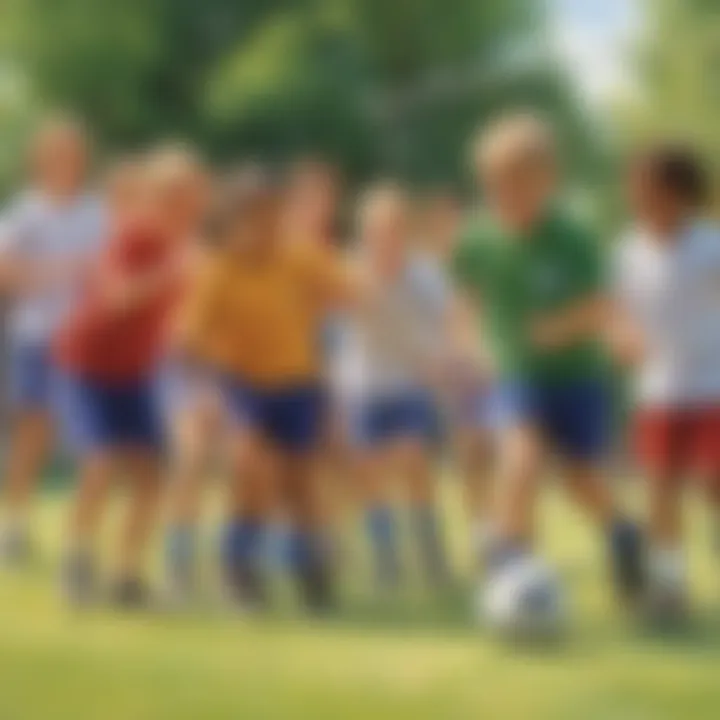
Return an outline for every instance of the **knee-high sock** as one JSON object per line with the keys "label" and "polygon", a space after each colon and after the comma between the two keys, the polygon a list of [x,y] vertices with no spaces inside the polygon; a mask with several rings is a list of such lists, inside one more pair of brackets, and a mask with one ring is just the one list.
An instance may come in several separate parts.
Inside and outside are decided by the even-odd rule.
{"label": "knee-high sock", "polygon": [[437,514],[435,508],[428,504],[417,506],[412,509],[412,523],[422,564],[427,577],[431,581],[441,581],[447,578],[447,566],[441,530]]}
{"label": "knee-high sock", "polygon": [[393,585],[398,582],[400,574],[400,566],[397,542],[396,522],[395,515],[392,508],[382,505],[378,505],[368,510],[366,516],[366,528],[370,540],[376,578],[382,585]]}

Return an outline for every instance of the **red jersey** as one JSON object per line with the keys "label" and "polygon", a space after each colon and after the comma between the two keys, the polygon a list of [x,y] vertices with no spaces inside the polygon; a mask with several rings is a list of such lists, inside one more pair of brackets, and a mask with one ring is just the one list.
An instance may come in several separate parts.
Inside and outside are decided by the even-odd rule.
{"label": "red jersey", "polygon": [[60,331],[55,346],[55,354],[60,366],[101,380],[116,381],[129,381],[141,378],[153,371],[165,345],[166,327],[179,285],[170,282],[166,283],[150,296],[131,308],[120,309],[107,305],[100,290],[103,282],[111,275],[116,278],[129,280],[167,268],[170,273],[176,259],[177,245],[151,230],[138,225],[118,231],[107,247],[76,308]]}

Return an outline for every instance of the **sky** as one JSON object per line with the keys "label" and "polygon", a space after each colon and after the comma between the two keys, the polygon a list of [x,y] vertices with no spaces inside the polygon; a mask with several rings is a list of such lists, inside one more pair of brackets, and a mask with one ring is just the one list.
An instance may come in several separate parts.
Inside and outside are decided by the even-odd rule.
{"label": "sky", "polygon": [[553,20],[553,42],[557,45],[556,49],[568,65],[581,91],[590,101],[602,103],[630,88],[632,81],[624,56],[632,41],[642,30],[641,0],[549,0]]}

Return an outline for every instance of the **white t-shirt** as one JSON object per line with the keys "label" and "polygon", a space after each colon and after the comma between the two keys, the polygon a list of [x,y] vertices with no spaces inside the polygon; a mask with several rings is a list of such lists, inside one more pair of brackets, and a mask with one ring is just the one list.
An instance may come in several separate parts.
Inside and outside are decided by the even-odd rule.
{"label": "white t-shirt", "polygon": [[[91,258],[100,248],[107,231],[107,219],[103,204],[94,196],[83,193],[68,203],[56,204],[38,192],[30,191],[17,198],[4,213],[0,225],[0,255],[24,260],[30,263],[49,264],[55,262],[68,264],[77,261],[78,266]],[[7,319],[10,341],[17,343],[43,343],[48,341],[69,309],[76,290],[69,279],[67,285],[62,284],[13,298],[10,303]]]}
{"label": "white t-shirt", "polygon": [[654,241],[647,231],[636,227],[628,232],[617,250],[615,268],[616,295],[621,305],[643,334],[646,356],[637,370],[635,381],[636,400],[643,405],[685,406],[720,401],[720,228],[708,222],[698,221],[687,226],[676,242],[669,244]]}
{"label": "white t-shirt", "polygon": [[403,271],[394,280],[378,288],[374,296],[367,301],[360,310],[344,318],[339,335],[339,347],[336,352],[333,364],[335,387],[345,397],[361,397],[369,395],[387,394],[426,385],[428,368],[440,359],[447,350],[448,338],[447,316],[450,297],[449,285],[442,267],[431,258],[418,254],[409,259]]}

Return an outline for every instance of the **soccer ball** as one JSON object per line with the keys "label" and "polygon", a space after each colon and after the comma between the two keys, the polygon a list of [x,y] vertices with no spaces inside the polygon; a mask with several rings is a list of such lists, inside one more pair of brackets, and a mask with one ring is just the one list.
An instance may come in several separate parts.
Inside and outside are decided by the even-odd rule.
{"label": "soccer ball", "polygon": [[564,629],[566,621],[566,606],[559,582],[554,572],[538,558],[526,557],[511,563],[494,575],[480,592],[478,603],[479,614],[494,632],[504,639],[521,641],[550,640],[559,638]]}

